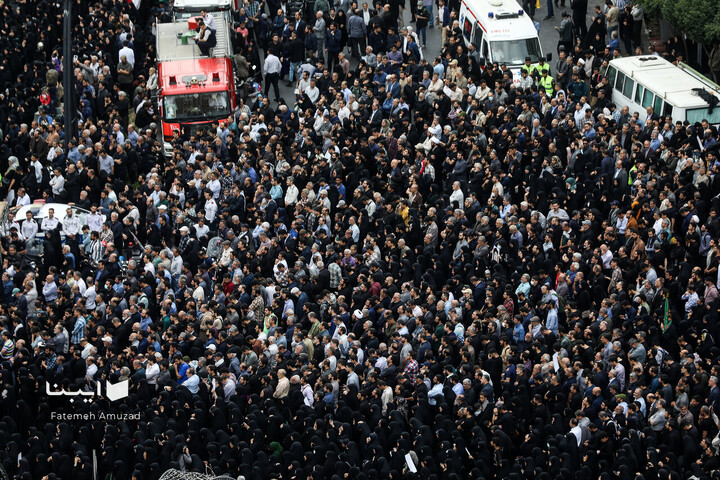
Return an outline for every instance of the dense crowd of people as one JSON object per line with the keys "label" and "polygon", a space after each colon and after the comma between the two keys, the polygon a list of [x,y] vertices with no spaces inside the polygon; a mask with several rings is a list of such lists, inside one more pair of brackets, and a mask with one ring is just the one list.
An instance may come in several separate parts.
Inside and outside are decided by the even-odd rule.
{"label": "dense crowd of people", "polygon": [[[288,72],[297,98],[276,103],[263,94],[240,104],[233,117],[171,139],[172,155],[164,158],[155,98],[154,23],[171,18],[163,3],[74,2],[75,136],[63,123],[62,48],[62,11],[56,2],[2,2],[0,197],[7,201],[1,231],[0,464],[12,479],[91,479],[96,457],[98,479],[158,479],[166,470],[223,474],[246,479],[655,479],[717,478],[720,464],[720,358],[718,320],[720,201],[720,135],[713,124],[677,122],[650,109],[638,112],[613,103],[603,66],[619,52],[604,13],[553,62],[528,60],[518,83],[505,65],[487,62],[463,42],[455,3],[424,1],[410,7],[413,26],[403,24],[402,4],[374,5],[317,0],[311,10],[292,16],[286,3],[246,1],[234,20],[235,64],[248,76],[274,56],[271,85]],[[442,28],[443,50],[436,59],[422,56],[426,28]],[[19,209],[37,200],[71,206],[36,219]],[[111,402],[107,386],[129,381],[129,397]],[[668,48],[663,55],[675,62],[678,53]]]}

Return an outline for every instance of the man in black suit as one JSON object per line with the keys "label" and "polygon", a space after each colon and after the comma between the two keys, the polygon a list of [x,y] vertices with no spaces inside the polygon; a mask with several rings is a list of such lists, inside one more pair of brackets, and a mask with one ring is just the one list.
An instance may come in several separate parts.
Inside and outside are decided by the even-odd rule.
{"label": "man in black suit", "polygon": [[299,11],[295,12],[294,19],[294,29],[300,39],[304,42],[306,35],[306,22],[302,18],[302,16]]}
{"label": "man in black suit", "polygon": [[368,121],[371,127],[379,129],[383,118],[383,112],[378,102],[374,100]]}

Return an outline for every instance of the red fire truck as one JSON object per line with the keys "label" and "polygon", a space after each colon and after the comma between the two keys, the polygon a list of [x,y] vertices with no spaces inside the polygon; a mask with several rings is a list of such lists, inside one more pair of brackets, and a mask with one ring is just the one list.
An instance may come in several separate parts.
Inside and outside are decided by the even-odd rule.
{"label": "red fire truck", "polygon": [[163,151],[166,155],[171,156],[174,150],[169,142],[177,131],[183,136],[189,136],[200,128],[206,128],[214,121],[230,118],[236,106],[235,80],[232,62],[232,48],[230,26],[225,12],[213,12],[216,29],[216,44],[207,56],[202,55],[194,40],[197,21],[195,17],[158,24],[156,36],[159,86],[158,108],[162,118]]}

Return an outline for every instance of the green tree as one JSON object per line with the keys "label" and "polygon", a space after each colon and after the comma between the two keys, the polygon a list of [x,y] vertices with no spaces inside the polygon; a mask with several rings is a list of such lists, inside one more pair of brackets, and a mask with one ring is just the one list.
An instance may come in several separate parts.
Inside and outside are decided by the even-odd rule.
{"label": "green tree", "polygon": [[684,32],[690,39],[705,45],[711,45],[713,41],[720,40],[720,11],[717,0],[636,0],[643,8],[648,15],[662,18],[667,21],[678,30]]}

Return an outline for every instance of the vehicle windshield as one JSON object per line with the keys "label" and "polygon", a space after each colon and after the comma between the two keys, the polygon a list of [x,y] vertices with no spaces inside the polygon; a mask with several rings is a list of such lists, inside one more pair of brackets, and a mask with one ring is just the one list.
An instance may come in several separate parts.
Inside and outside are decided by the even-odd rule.
{"label": "vehicle windshield", "polygon": [[495,41],[490,42],[493,62],[504,63],[508,65],[520,65],[524,63],[526,57],[530,57],[532,63],[537,63],[541,55],[541,50],[539,41],[537,37],[533,38],[515,40]]}
{"label": "vehicle windshield", "polygon": [[198,92],[196,93],[165,96],[163,102],[164,108],[165,120],[174,121],[222,117],[230,115],[230,105],[228,92],[222,92],[202,93]]}

